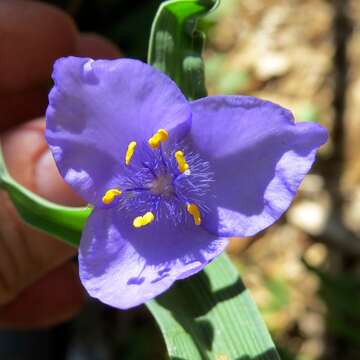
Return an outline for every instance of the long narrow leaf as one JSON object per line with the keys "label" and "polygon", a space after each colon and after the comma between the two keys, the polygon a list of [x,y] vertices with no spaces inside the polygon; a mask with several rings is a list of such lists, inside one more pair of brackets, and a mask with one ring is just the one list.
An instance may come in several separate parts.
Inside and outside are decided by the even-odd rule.
{"label": "long narrow leaf", "polygon": [[217,360],[244,359],[258,359],[271,360],[280,359],[263,321],[249,292],[244,286],[238,273],[231,263],[227,256],[223,255],[206,267],[205,271],[185,281],[177,282],[172,289],[148,305],[158,322],[164,336],[169,353],[172,359],[186,359],[197,360],[212,359]]}
{"label": "long narrow leaf", "polygon": [[[238,273],[227,257],[223,255],[206,267],[204,271],[193,277],[183,281],[178,281],[167,293],[146,304],[156,319],[162,332],[171,360],[203,360],[207,359],[222,360],[246,360],[255,359],[274,360],[280,358],[263,321],[249,292],[244,286]],[[196,30],[196,22],[198,17],[205,14],[217,5],[218,1],[184,0],[172,0],[162,4],[155,19],[151,34],[148,60],[153,65],[169,75],[178,85],[189,99],[195,99],[206,95],[203,62],[201,56],[204,36]]]}
{"label": "long narrow leaf", "polygon": [[149,43],[148,62],[169,75],[179,86],[189,99],[195,99],[207,95],[204,79],[204,66],[201,54],[204,42],[204,34],[196,30],[197,19],[201,16],[216,8],[219,2],[218,0],[171,0],[165,2],[161,5],[153,23]]}
{"label": "long narrow leaf", "polygon": [[0,148],[0,188],[6,190],[18,212],[22,219],[29,224],[56,237],[61,240],[73,246],[78,246],[80,239],[82,230],[91,211],[90,207],[78,208],[63,206],[53,203],[37,195],[24,187],[13,179],[8,172],[2,154],[1,145]]}

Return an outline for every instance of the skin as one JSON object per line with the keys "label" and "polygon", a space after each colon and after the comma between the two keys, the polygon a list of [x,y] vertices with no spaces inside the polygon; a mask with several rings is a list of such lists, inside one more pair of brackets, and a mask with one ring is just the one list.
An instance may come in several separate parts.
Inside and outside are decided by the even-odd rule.
{"label": "skin", "polygon": [[[18,182],[47,199],[63,204],[77,206],[83,203],[64,182],[57,170],[44,138],[44,114],[47,103],[47,96],[51,82],[52,65],[57,58],[68,55],[87,56],[94,58],[115,58],[120,56],[119,51],[108,41],[94,34],[80,34],[72,20],[60,10],[48,5],[31,1],[9,0],[0,0],[0,54],[7,54],[0,57],[0,137],[7,166],[10,173]],[[36,230],[21,222],[12,204],[4,192],[0,193],[0,328],[39,328],[62,322],[74,316],[81,309],[86,295],[80,283],[75,263],[71,259],[77,253],[75,249]]]}

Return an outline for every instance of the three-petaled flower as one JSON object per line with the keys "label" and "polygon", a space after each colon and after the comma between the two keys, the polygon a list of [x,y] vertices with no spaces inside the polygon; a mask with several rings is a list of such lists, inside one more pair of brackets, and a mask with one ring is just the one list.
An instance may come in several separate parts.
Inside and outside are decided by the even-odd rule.
{"label": "three-petaled flower", "polygon": [[327,131],[318,124],[305,122],[295,123],[289,111],[273,103],[248,96],[212,96],[188,102],[172,80],[156,69],[139,61],[127,59],[94,61],[86,58],[69,57],[60,59],[55,63],[53,77],[55,84],[50,94],[47,114],[46,137],[60,172],[65,179],[94,209],[83,232],[79,252],[80,277],[89,294],[112,306],[124,309],[143,303],[168,289],[175,280],[182,279],[198,272],[225,249],[228,237],[247,236],[253,235],[275,222],[289,206],[301,182],[313,163],[317,148],[327,140]]}

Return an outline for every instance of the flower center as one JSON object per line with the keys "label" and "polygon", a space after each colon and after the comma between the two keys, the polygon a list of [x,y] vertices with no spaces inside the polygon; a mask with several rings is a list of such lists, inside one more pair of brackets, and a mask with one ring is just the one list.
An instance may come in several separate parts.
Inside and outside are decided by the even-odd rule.
{"label": "flower center", "polygon": [[157,195],[162,195],[168,197],[174,195],[174,193],[173,180],[171,176],[167,174],[163,175],[161,175],[154,179],[150,184],[150,191]]}
{"label": "flower center", "polygon": [[145,144],[137,144],[134,140],[129,143],[125,156],[125,164],[124,171],[120,178],[118,186],[107,191],[101,199],[105,207],[118,206],[130,213],[140,214],[133,219],[133,227],[138,228],[149,225],[155,221],[167,218],[175,224],[181,224],[185,221],[191,221],[196,225],[201,225],[202,215],[206,210],[204,199],[210,190],[213,177],[208,162],[204,162],[199,156],[185,149],[184,144],[162,144],[168,141],[168,132],[164,129],[160,129]]}

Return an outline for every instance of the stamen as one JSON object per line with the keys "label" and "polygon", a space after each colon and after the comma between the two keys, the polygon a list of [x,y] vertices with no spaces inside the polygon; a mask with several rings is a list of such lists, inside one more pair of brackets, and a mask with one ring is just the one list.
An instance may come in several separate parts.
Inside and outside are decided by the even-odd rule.
{"label": "stamen", "polygon": [[115,199],[117,197],[121,195],[122,193],[123,192],[118,189],[109,189],[102,198],[102,202],[106,205],[108,205],[112,203]]}
{"label": "stamen", "polygon": [[201,217],[199,209],[197,205],[191,203],[187,205],[187,210],[192,216],[194,220],[195,225],[200,225],[201,223]]}
{"label": "stamen", "polygon": [[189,167],[188,162],[187,164],[186,160],[184,156],[184,153],[181,151],[177,151],[175,152],[175,156],[178,166],[178,168],[179,172],[184,173]]}
{"label": "stamen", "polygon": [[159,129],[156,134],[153,135],[148,141],[149,146],[154,149],[158,148],[161,142],[163,142],[168,140],[168,132],[164,129]]}
{"label": "stamen", "polygon": [[132,157],[134,153],[135,148],[137,144],[135,141],[131,141],[128,146],[127,149],[125,160],[125,164],[128,165],[129,165]]}
{"label": "stamen", "polygon": [[155,218],[153,213],[152,212],[148,212],[144,214],[146,215],[136,217],[133,221],[133,226],[136,228],[140,228],[149,224],[154,221]]}

